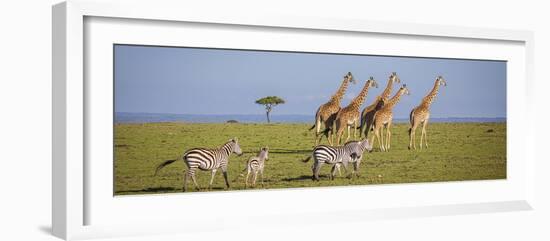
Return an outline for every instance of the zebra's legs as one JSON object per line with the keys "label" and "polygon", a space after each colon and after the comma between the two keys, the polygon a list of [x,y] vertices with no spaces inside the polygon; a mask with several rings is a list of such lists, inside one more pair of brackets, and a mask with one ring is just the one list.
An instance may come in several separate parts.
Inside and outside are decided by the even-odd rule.
{"label": "zebra's legs", "polygon": [[222,169],[222,171],[226,185],[226,186],[229,190],[230,186],[229,181],[228,182],[227,168],[225,167],[220,168]]}
{"label": "zebra's legs", "polygon": [[200,190],[200,187],[197,182],[195,176],[195,174],[193,169],[189,169],[188,172],[188,174],[191,178],[197,190]]}
{"label": "zebra's legs", "polygon": [[258,174],[258,171],[256,170],[253,175],[253,184],[251,184],[255,187],[256,186],[256,182]]}
{"label": "zebra's legs", "polygon": [[187,184],[188,174],[189,176],[188,171],[185,171],[184,176],[183,188],[183,192],[186,192],[187,186]]}
{"label": "zebra's legs", "polygon": [[215,175],[217,171],[217,170],[215,167],[213,170],[212,168],[211,175],[211,179],[209,183],[208,189],[211,189],[215,176]]}
{"label": "zebra's legs", "polygon": [[360,165],[361,160],[359,158],[357,161],[356,159],[356,163],[355,161],[353,168],[354,167],[353,175],[357,177],[359,177],[359,172],[358,172]]}
{"label": "zebra's legs", "polygon": [[319,175],[320,169],[322,165],[322,163],[317,161],[315,161],[312,168],[313,174],[312,179],[315,181],[319,181]]}
{"label": "zebra's legs", "polygon": [[331,171],[330,176],[330,180],[334,180],[336,172],[336,170],[340,170],[340,163],[335,163],[332,168]]}
{"label": "zebra's legs", "polygon": [[263,167],[260,171],[260,178],[262,187],[264,187],[264,182],[263,171]]}
{"label": "zebra's legs", "polygon": [[248,168],[247,173],[245,180],[245,188],[249,187],[248,186],[248,182],[251,171],[250,168]]}
{"label": "zebra's legs", "polygon": [[341,162],[343,163],[341,164],[344,169],[344,171],[347,177],[348,170],[347,166],[348,168],[348,162],[347,161],[343,161],[345,162]]}

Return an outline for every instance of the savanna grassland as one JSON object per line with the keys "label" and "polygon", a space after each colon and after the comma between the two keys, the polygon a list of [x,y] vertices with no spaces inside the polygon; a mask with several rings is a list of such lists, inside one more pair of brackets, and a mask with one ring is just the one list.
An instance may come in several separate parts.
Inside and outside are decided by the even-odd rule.
{"label": "savanna grassland", "polygon": [[[160,171],[157,176],[153,176],[156,166],[165,160],[174,159],[182,155],[185,150],[195,147],[218,147],[233,137],[237,137],[243,152],[242,156],[231,155],[228,170],[232,190],[244,189],[244,177],[239,177],[249,157],[256,154],[262,146],[269,146],[269,159],[266,163],[264,186],[260,185],[259,179],[255,188],[277,188],[398,183],[498,179],[506,178],[506,123],[430,123],[428,127],[429,149],[412,151],[408,150],[408,124],[394,124],[392,128],[392,143],[390,152],[380,152],[376,143],[373,152],[364,154],[359,172],[359,176],[351,179],[344,176],[337,177],[332,181],[328,179],[330,165],[324,165],[321,171],[321,181],[315,182],[311,180],[311,169],[312,161],[304,164],[301,160],[310,155],[313,143],[313,132],[308,130],[309,124],[244,124],[240,123],[226,124],[146,123],[144,124],[115,124],[115,159],[114,163],[115,179],[115,195],[119,195],[176,192],[182,192],[185,164],[181,161],[171,164]],[[197,180],[203,189],[208,186],[210,172],[197,171]],[[212,191],[224,190],[223,176],[218,172]],[[195,191],[192,182],[188,182],[189,191]],[[420,136],[420,128],[417,132],[417,144]]]}

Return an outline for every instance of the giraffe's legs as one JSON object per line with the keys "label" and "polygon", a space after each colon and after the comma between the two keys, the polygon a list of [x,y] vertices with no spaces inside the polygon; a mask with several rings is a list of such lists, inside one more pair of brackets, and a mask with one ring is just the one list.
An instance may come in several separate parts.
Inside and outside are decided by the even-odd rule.
{"label": "giraffe's legs", "polygon": [[418,122],[413,120],[413,123],[410,130],[409,136],[410,140],[409,145],[409,149],[411,149],[411,148],[416,150],[415,133],[418,126]]}
{"label": "giraffe's legs", "polygon": [[424,148],[423,147],[423,142],[425,130],[424,128],[425,124],[424,125],[425,121],[423,121],[422,124],[421,136],[420,141],[420,149]]}
{"label": "giraffe's legs", "polygon": [[426,131],[426,121],[424,121],[426,120],[422,121],[422,131],[420,133],[420,148],[422,151],[422,145],[423,139],[425,142],[424,138]]}
{"label": "giraffe's legs", "polygon": [[315,127],[315,146],[317,146],[318,145],[322,138],[322,135],[319,139],[320,130],[321,126],[321,121],[320,117],[318,117],[316,118]]}
{"label": "giraffe's legs", "polygon": [[345,142],[349,141],[351,134],[351,126],[350,125],[346,125],[347,127],[347,137]]}
{"label": "giraffe's legs", "polygon": [[380,137],[380,141],[381,143],[380,148],[383,150],[381,151],[386,151],[386,145],[384,141],[385,140],[384,137],[384,127],[385,127],[383,123],[381,126],[380,124],[380,133],[377,135]]}
{"label": "giraffe's legs", "polygon": [[415,118],[415,109],[411,112],[411,116],[410,123],[411,121],[411,126],[409,130],[409,145],[408,149],[416,149],[415,136],[416,129],[418,126],[418,122]]}
{"label": "giraffe's legs", "polygon": [[343,125],[342,124],[340,120],[336,120],[336,138],[335,143],[336,145],[340,145],[341,137],[343,134],[345,130]]}
{"label": "giraffe's legs", "polygon": [[374,146],[374,140],[376,136],[375,132],[376,134],[376,129],[373,130],[374,133],[371,138],[370,144],[371,143],[373,143],[372,146],[373,144],[373,148]]}
{"label": "giraffe's legs", "polygon": [[373,125],[374,117],[374,113],[369,113],[371,112],[367,113],[365,122],[365,126],[364,133],[366,139],[370,130]]}
{"label": "giraffe's legs", "polygon": [[383,142],[381,132],[383,133],[383,125],[378,125],[376,124],[374,128],[374,134],[371,140],[373,140],[370,142],[374,143],[374,139],[377,139],[380,150],[383,151],[385,150],[383,144]]}
{"label": "giraffe's legs", "polygon": [[354,132],[353,136],[354,140],[357,140],[357,129],[358,121],[360,120],[355,120],[353,126],[353,134]]}
{"label": "giraffe's legs", "polygon": [[387,124],[386,129],[387,136],[386,141],[386,150],[389,151],[391,143],[391,130],[390,132],[392,121],[391,123],[391,119]]}
{"label": "giraffe's legs", "polygon": [[428,121],[428,119],[427,119],[423,122],[422,131],[422,135],[424,135],[424,137],[425,147],[428,148],[428,144],[427,133],[426,128]]}

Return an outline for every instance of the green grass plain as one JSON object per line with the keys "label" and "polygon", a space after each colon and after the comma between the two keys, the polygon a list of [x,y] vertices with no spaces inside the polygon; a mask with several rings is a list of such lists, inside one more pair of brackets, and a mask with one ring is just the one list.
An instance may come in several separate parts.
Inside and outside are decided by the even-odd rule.
{"label": "green grass plain", "polygon": [[[259,183],[253,189],[262,189],[379,184],[431,182],[473,180],[500,179],[506,178],[506,123],[430,123],[428,127],[429,149],[408,151],[408,124],[394,124],[392,128],[392,149],[388,152],[380,152],[377,143],[373,152],[364,154],[359,173],[360,177],[350,178],[337,176],[334,181],[328,179],[330,165],[324,165],[321,171],[321,181],[315,182],[311,180],[311,171],[312,159],[307,164],[300,161],[311,154],[313,143],[313,132],[308,130],[310,124],[252,124],[236,123],[228,124],[146,123],[144,124],[114,124],[115,133],[114,148],[115,195],[119,195],[182,192],[185,165],[181,160],[162,169],[157,176],[153,176],[156,166],[165,160],[174,159],[180,156],[188,149],[195,147],[218,147],[233,137],[237,137],[243,152],[242,156],[231,155],[229,163],[228,173],[232,191],[244,189],[244,177],[239,177],[249,157],[257,154],[260,147],[268,145],[270,150],[264,173],[265,181],[263,188]],[[203,191],[208,186],[210,172],[197,171],[197,180]],[[223,176],[218,172],[211,191],[225,190]],[[188,191],[195,191],[192,182],[188,182]],[[416,138],[420,137],[419,129]]]}

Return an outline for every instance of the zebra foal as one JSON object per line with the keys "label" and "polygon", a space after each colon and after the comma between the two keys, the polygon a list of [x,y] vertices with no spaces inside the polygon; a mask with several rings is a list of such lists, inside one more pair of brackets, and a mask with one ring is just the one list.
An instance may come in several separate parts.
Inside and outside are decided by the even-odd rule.
{"label": "zebra foal", "polygon": [[[195,179],[195,173],[197,169],[205,171],[211,171],[211,179],[209,183],[209,189],[211,188],[215,175],[218,169],[222,171],[227,188],[231,188],[227,176],[227,167],[230,155],[234,153],[240,156],[242,151],[238,143],[237,138],[233,138],[217,149],[197,148],[193,148],[185,152],[182,157],[182,158],[188,168],[184,176],[183,192],[185,192],[187,188],[187,180],[189,176],[191,178],[197,190],[201,190]],[[155,175],[164,167],[178,160],[180,158],[165,161],[156,167]]]}
{"label": "zebra foal", "polygon": [[302,161],[307,163],[313,156],[314,162],[312,168],[313,176],[312,174],[312,179],[319,182],[319,177],[320,169],[323,164],[333,164],[330,175],[330,179],[333,180],[337,169],[339,170],[339,166],[342,165],[347,173],[347,165],[353,162],[354,168],[352,176],[358,171],[359,165],[365,150],[372,151],[372,146],[367,139],[360,141],[351,141],[342,146],[332,146],[322,145],[316,146],[313,150],[312,154]]}
{"label": "zebra foal", "polygon": [[[252,185],[255,187],[258,174],[260,174],[260,178],[262,186],[263,186],[263,175],[265,163],[266,160],[268,160],[268,147],[264,147],[260,149],[260,151],[257,156],[251,157],[249,159],[246,167],[243,171],[247,171],[247,173],[245,179],[245,188],[247,188],[250,174],[252,174]],[[240,175],[243,176],[243,174]]]}

